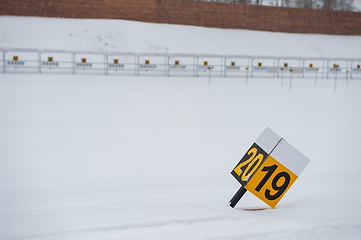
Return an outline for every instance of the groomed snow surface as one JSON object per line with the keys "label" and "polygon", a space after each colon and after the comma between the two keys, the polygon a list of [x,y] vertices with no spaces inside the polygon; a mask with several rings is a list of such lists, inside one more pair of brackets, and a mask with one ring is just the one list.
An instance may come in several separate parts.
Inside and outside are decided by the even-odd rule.
{"label": "groomed snow surface", "polygon": [[[301,78],[294,76],[290,92],[288,76],[281,87],[281,78],[250,78],[247,86],[245,78],[212,78],[210,85],[208,78],[181,77],[32,74],[0,74],[0,240],[7,240],[72,240],[125,239],[168,240],[299,239],[361,239],[361,160],[360,136],[361,132],[361,80],[359,75],[348,81],[348,87],[344,76],[340,77],[334,92],[334,74],[328,79],[319,79],[315,87],[313,77]],[[272,209],[248,192],[233,210],[227,203],[241,185],[229,173],[265,127],[269,127],[310,158],[311,162],[277,206]],[[10,34],[18,34],[16,29],[7,29],[2,23],[0,31]],[[349,50],[361,51],[359,45],[349,44]],[[26,38],[15,47],[37,47],[26,45]],[[261,211],[245,211],[251,208],[267,208]],[[271,33],[280,40],[284,34]],[[331,40],[343,36],[326,36]],[[51,21],[41,19],[44,25]],[[56,49],[66,48],[65,43]]]}
{"label": "groomed snow surface", "polygon": [[[1,135],[1,179],[0,225],[1,239],[250,239],[360,239],[361,233],[360,172],[360,124],[361,80],[352,80],[346,88],[344,79],[335,93],[332,80],[321,80],[315,88],[312,79],[295,79],[292,91],[286,86],[281,87],[279,79],[251,79],[247,87],[244,79],[214,78],[209,86],[207,78],[192,78],[31,75],[10,75],[1,75],[0,87]],[[234,210],[226,204],[239,188],[238,182],[230,175],[230,171],[267,125],[313,160],[275,209],[247,213],[244,209],[267,206],[248,192]]]}

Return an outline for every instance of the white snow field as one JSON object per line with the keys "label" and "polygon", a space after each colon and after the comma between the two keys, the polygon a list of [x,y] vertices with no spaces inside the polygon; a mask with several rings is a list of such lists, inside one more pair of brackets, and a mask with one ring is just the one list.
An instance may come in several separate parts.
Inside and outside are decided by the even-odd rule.
{"label": "white snow field", "polygon": [[134,52],[174,53],[248,55],[272,56],[313,57],[360,58],[361,54],[361,36],[337,36],[317,34],[295,34],[229,29],[217,29],[178,25],[144,23],[140,22],[120,20],[68,19],[31,17],[0,16],[0,47],[7,48],[21,48],[70,50]]}
{"label": "white snow field", "polygon": [[[247,86],[245,78],[229,78],[213,77],[210,85],[207,78],[180,77],[31,74],[0,74],[0,240],[110,240],[158,240],[313,239],[361,239],[361,150],[360,146],[361,126],[361,76],[347,80],[341,77],[334,92],[334,78],[319,79],[315,87],[313,78],[294,78],[289,91],[289,77],[285,78],[283,87],[280,78],[250,78]],[[300,48],[294,48],[290,45],[279,55],[315,56],[356,57],[361,53],[360,37],[287,34],[152,24],[110,20],[83,20],[7,17],[0,17],[0,47],[100,50],[99,40],[94,40],[94,35],[87,36],[86,30],[102,36],[119,36],[112,43],[119,49],[138,52],[155,50],[154,44],[164,50],[187,53],[244,53],[260,54],[259,46],[266,55],[278,54],[277,49],[285,49],[278,43],[292,38]],[[269,127],[310,158],[311,162],[276,207],[272,209],[248,191],[233,210],[227,203],[241,186],[229,173],[265,128]],[[244,33],[252,47],[237,49],[235,44]],[[75,29],[72,43],[66,27]],[[310,45],[316,39],[327,39],[325,43],[320,42]],[[254,208],[267,208],[260,211],[246,211]],[[136,41],[138,34],[147,38]],[[265,36],[273,43],[268,46]],[[226,44],[221,43],[222,38],[228,39]],[[328,49],[328,45],[341,48]],[[227,37],[222,33],[233,33]],[[212,43],[215,48],[208,48]]]}

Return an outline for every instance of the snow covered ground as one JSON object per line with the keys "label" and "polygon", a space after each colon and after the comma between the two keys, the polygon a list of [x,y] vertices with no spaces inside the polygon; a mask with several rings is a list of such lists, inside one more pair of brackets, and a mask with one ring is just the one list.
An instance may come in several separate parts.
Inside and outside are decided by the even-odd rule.
{"label": "snow covered ground", "polygon": [[361,36],[336,36],[316,34],[294,34],[254,31],[248,30],[217,29],[177,25],[144,23],[132,21],[116,20],[93,20],[26,17],[0,16],[0,47],[9,48],[21,48],[76,50],[107,51],[127,52],[184,53],[247,55],[274,56],[311,57],[360,58],[361,54],[360,42]]}
{"label": "snow covered ground", "polygon": [[[282,87],[280,78],[251,78],[247,87],[245,78],[213,78],[209,86],[207,78],[177,77],[154,77],[36,74],[0,74],[0,239],[33,239],[41,240],[78,239],[82,240],[103,239],[212,239],[361,239],[360,163],[361,107],[361,82],[360,77],[347,81],[341,78],[334,92],[334,79],[319,79],[315,88],[313,78],[294,78],[291,92],[288,77]],[[116,40],[118,50],[123,46],[131,51],[163,51],[168,46],[169,51],[191,53],[196,50],[205,53],[215,53],[202,48],[203,40],[222,31],[234,34],[250,34],[247,41],[257,43],[256,35],[268,34],[277,47],[261,46],[268,56],[275,54],[275,48],[283,48],[276,43],[284,38],[293,38],[302,49],[291,53],[297,56],[307,44],[317,38],[328,38],[327,44],[344,43],[343,50],[330,51],[321,44],[312,46],[305,54],[319,54],[311,49],[322,49],[323,55],[341,54],[346,57],[355,57],[360,50],[360,37],[309,35],[295,35],[139,23],[122,21],[88,20],[0,17],[0,31],[0,47],[48,48],[100,50],[99,40],[95,41],[92,34],[86,43],[84,32],[71,44],[67,42],[70,37],[62,27],[51,33],[50,23],[55,22],[84,31],[96,28],[100,37],[108,35],[106,25],[126,25],[119,31],[134,40],[136,34],[145,34],[146,28],[158,29],[167,28],[163,35],[173,35],[179,31],[185,34],[210,32],[203,38],[196,40],[198,48],[185,43],[183,38],[165,39],[155,31],[148,32],[151,45],[129,40],[128,45]],[[310,164],[276,207],[272,209],[248,192],[233,210],[227,204],[240,185],[229,173],[267,125],[311,159]],[[21,36],[21,30],[7,27],[24,20],[28,21],[26,37],[18,38],[10,36]],[[233,52],[234,45],[213,42],[227,53]],[[48,27],[37,31],[37,36],[31,34],[36,28],[32,21]],[[40,36],[48,36],[57,42],[45,44]],[[237,50],[241,54],[243,50],[257,53],[256,45],[250,49]],[[256,207],[268,207],[262,211],[245,211]],[[156,50],[153,43],[159,44],[163,50]],[[227,40],[237,42],[238,37]]]}

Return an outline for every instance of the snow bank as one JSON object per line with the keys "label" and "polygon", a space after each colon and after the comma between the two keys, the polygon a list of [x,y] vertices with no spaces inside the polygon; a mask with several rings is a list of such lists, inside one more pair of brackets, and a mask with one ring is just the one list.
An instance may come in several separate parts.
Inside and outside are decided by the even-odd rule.
{"label": "snow bank", "polygon": [[0,16],[0,47],[15,48],[27,48],[104,51],[136,52],[177,53],[227,54],[246,55],[275,56],[316,57],[359,58],[361,54],[361,36],[338,36],[315,34],[296,34],[265,32],[245,30],[216,29],[199,27],[164,24],[156,24],[122,20],[59,19],[55,18],[23,17]]}

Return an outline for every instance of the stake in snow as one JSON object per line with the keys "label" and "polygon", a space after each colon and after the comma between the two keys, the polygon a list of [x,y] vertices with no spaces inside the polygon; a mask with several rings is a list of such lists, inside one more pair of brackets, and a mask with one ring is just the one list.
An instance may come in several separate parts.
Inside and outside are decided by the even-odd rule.
{"label": "stake in snow", "polygon": [[285,140],[279,136],[270,129],[266,128],[232,171],[231,174],[239,181],[242,186],[230,201],[230,206],[234,207],[241,198],[248,190],[271,207],[275,208],[278,203],[308,164],[310,160]]}

